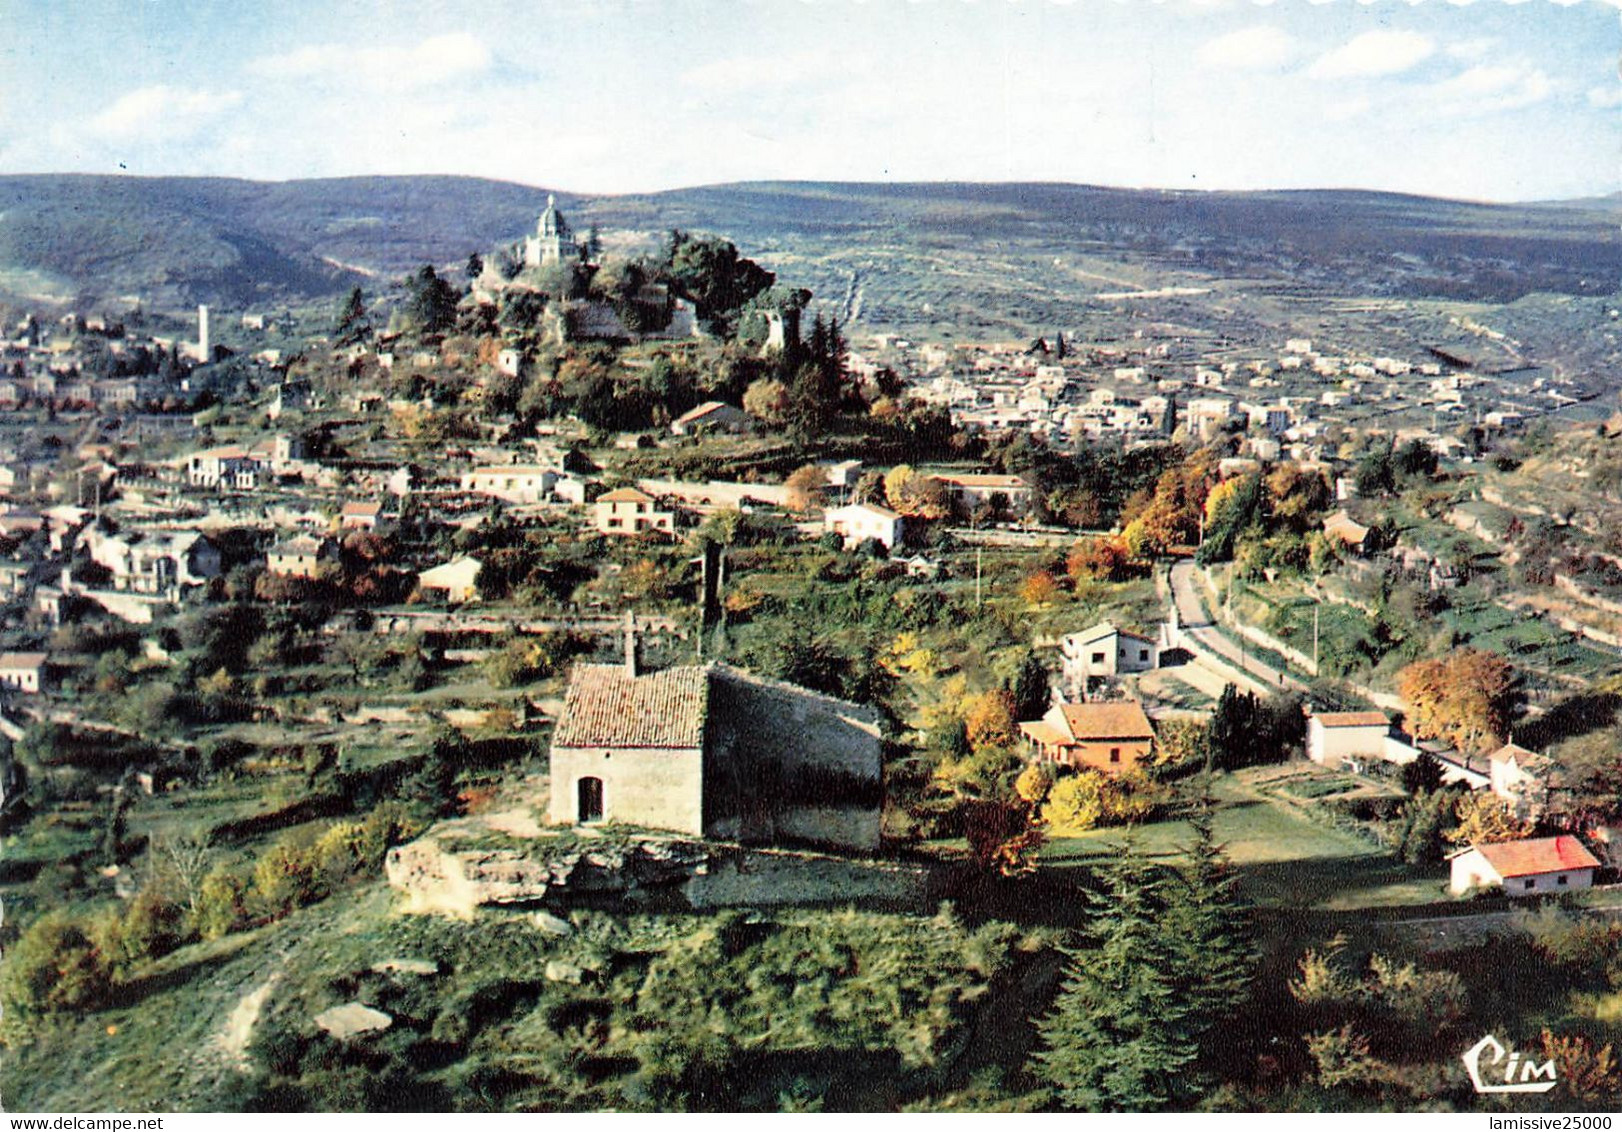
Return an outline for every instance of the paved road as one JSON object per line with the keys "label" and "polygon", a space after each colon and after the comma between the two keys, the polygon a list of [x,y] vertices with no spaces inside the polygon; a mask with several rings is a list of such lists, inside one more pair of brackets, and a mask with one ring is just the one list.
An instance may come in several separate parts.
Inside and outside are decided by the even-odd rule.
{"label": "paved road", "polygon": [[1197,659],[1217,668],[1235,682],[1266,692],[1283,690],[1306,691],[1304,683],[1264,663],[1231,641],[1216,628],[1206,609],[1195,573],[1196,568],[1192,560],[1184,559],[1174,564],[1170,571],[1170,583],[1179,623]]}

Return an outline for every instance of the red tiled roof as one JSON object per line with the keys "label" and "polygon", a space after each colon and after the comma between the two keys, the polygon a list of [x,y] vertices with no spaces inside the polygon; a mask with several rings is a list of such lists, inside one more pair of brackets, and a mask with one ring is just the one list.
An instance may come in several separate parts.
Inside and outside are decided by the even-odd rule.
{"label": "red tiled roof", "polygon": [[1070,741],[1067,735],[1043,721],[1023,721],[1019,723],[1019,728],[1032,740],[1044,746],[1057,746],[1066,744]]}
{"label": "red tiled roof", "polygon": [[608,492],[598,497],[597,502],[601,503],[630,502],[652,502],[654,498],[635,488],[625,487]]}
{"label": "red tiled roof", "polygon": [[707,705],[708,671],[700,666],[681,666],[631,677],[621,665],[584,664],[575,666],[552,740],[554,747],[698,748],[702,744]]}
{"label": "red tiled roof", "polygon": [[1063,704],[1061,710],[1066,724],[1074,740],[1085,741],[1108,739],[1153,739],[1154,731],[1140,704],[1135,701],[1122,702]]}
{"label": "red tiled roof", "polygon": [[1389,718],[1385,713],[1378,711],[1360,711],[1358,712],[1345,712],[1315,713],[1312,718],[1318,720],[1321,726],[1328,728],[1345,727],[1389,726],[1390,722]]}
{"label": "red tiled roof", "polygon": [[1597,868],[1600,863],[1573,835],[1560,835],[1555,837],[1494,843],[1474,846],[1501,877],[1508,878],[1586,868]]}

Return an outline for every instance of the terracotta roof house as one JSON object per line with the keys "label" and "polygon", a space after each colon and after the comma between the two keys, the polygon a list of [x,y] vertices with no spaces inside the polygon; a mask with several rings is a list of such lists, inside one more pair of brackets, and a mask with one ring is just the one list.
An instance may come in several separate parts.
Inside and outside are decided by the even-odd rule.
{"label": "terracotta roof house", "polygon": [[1553,837],[1473,845],[1452,855],[1450,890],[1458,895],[1478,887],[1500,886],[1511,896],[1530,896],[1592,887],[1594,873],[1601,863],[1575,836],[1562,835]]}
{"label": "terracotta roof house", "polygon": [[1040,759],[1115,774],[1139,764],[1151,754],[1154,737],[1153,728],[1141,705],[1135,701],[1055,704],[1040,720],[1019,723],[1020,728],[1033,745]]}
{"label": "terracotta roof house", "polygon": [[295,577],[316,578],[323,563],[336,562],[339,557],[339,548],[332,539],[305,535],[297,535],[272,546],[267,553],[267,572],[273,575]]}
{"label": "terracotta roof house", "polygon": [[1358,523],[1350,517],[1343,508],[1323,520],[1323,531],[1327,539],[1359,554],[1364,553],[1367,549],[1371,528]]}
{"label": "terracotta roof house", "polygon": [[986,473],[936,474],[933,478],[942,484],[953,501],[971,509],[1001,496],[1013,512],[1021,513],[1028,509],[1034,497],[1034,489],[1029,481],[1014,475]]}
{"label": "terracotta roof house", "polygon": [[796,842],[867,851],[879,848],[882,795],[880,719],[873,709],[721,665],[681,666],[650,672],[638,671],[630,664],[584,664],[574,667],[552,740],[550,817],[554,824],[621,822],[703,837],[756,843]]}

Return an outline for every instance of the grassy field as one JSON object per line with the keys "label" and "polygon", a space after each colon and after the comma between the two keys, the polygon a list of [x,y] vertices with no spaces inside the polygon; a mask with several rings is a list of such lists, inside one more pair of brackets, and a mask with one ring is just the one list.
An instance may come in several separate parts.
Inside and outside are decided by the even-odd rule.
{"label": "grassy field", "polygon": [[[1264,767],[1216,776],[1212,784],[1215,834],[1239,872],[1245,892],[1260,905],[1276,907],[1342,909],[1427,903],[1447,899],[1441,870],[1413,870],[1364,837],[1305,816],[1311,803],[1292,804],[1280,797],[1276,786],[1284,768]],[[1185,820],[1155,822],[1131,829],[1113,828],[1049,842],[1041,858],[1046,866],[1089,865],[1119,853],[1129,840],[1150,857],[1173,858],[1192,840],[1193,831]]]}

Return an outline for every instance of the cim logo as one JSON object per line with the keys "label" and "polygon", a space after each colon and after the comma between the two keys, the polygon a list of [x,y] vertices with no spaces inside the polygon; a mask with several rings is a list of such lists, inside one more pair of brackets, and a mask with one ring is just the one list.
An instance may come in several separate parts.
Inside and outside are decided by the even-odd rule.
{"label": "cim logo", "polygon": [[1461,1056],[1476,1092],[1484,1094],[1509,1093],[1542,1093],[1553,1089],[1557,1083],[1555,1063],[1552,1059],[1539,1064],[1502,1044],[1493,1035],[1487,1035]]}

